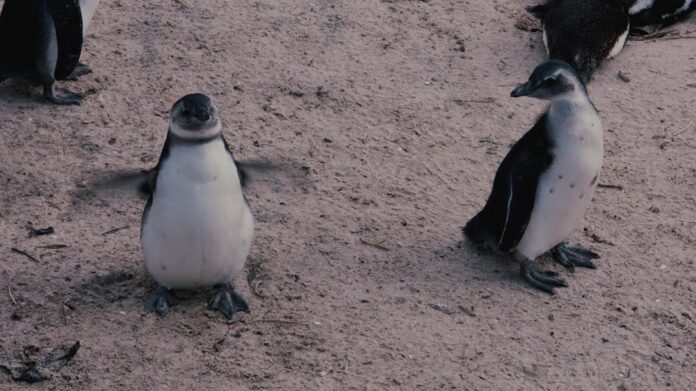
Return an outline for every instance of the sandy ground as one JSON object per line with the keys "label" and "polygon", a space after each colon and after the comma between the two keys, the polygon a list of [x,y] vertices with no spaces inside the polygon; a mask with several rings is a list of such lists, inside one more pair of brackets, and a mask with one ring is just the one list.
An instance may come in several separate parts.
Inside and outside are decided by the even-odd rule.
{"label": "sandy ground", "polygon": [[[512,390],[686,390],[696,384],[696,163],[696,17],[674,27],[683,37],[629,42],[621,55],[598,72],[589,90],[605,124],[605,165],[600,187],[582,225],[571,239],[602,254],[598,269],[569,273],[546,259],[545,265],[559,271],[571,285],[552,297],[529,288],[518,277],[516,264],[462,242],[460,227],[484,204],[496,167],[513,142],[530,128],[544,103],[508,95],[544,57],[540,34],[522,29],[529,21],[521,10],[529,1],[381,0],[147,1],[105,0],[97,11],[82,59],[96,72],[64,86],[89,95],[81,107],[58,107],[42,103],[38,89],[16,81],[0,84],[0,238],[0,347],[16,356],[29,344],[46,351],[81,341],[82,347],[74,360],[49,381],[33,385],[18,384],[1,374],[0,389],[189,390],[199,389]],[[133,196],[80,196],[81,186],[102,172],[153,167],[165,137],[168,111],[177,98],[195,90],[211,95],[221,111],[227,137],[240,159],[267,158],[307,167],[310,182],[299,185],[274,177],[260,180],[247,191],[257,219],[256,237],[244,275],[236,282],[253,310],[230,323],[203,308],[208,291],[183,293],[180,304],[164,320],[144,312],[144,302],[155,286],[144,273],[138,225],[144,202]],[[27,225],[56,228],[53,235],[28,238]],[[13,246],[34,256],[38,263],[11,251]],[[617,77],[619,70],[631,78],[628,84]]]}

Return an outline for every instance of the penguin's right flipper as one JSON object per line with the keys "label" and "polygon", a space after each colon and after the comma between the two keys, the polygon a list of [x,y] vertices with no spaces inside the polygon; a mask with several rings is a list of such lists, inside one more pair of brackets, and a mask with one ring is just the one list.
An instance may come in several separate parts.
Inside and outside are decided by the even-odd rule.
{"label": "penguin's right flipper", "polygon": [[575,267],[583,267],[592,269],[596,269],[596,265],[592,260],[600,258],[598,254],[590,250],[579,247],[570,246],[564,242],[551,249],[551,254],[554,260],[570,270],[574,270]]}
{"label": "penguin's right flipper", "polygon": [[169,311],[170,307],[174,305],[174,300],[169,290],[165,289],[166,288],[160,286],[155,292],[150,299],[147,304],[146,309],[149,312],[154,312],[161,316],[165,316]]}
{"label": "penguin's right flipper", "polygon": [[208,308],[214,310],[221,312],[227,319],[231,319],[236,312],[249,312],[249,308],[247,302],[239,295],[235,291],[230,283],[222,284],[215,287],[215,292],[208,302]]}
{"label": "penguin's right flipper", "polygon": [[523,260],[520,264],[520,274],[529,284],[538,289],[553,295],[556,287],[567,287],[568,285],[563,279],[559,278],[555,272],[538,268],[534,265],[532,260]]}
{"label": "penguin's right flipper", "polygon": [[44,97],[49,101],[55,104],[62,105],[80,105],[84,99],[84,95],[78,93],[74,93],[69,91],[57,91],[55,88],[55,83],[44,86]]}
{"label": "penguin's right flipper", "polygon": [[467,225],[464,229],[465,234],[475,242],[490,238],[499,251],[507,252],[515,248],[524,234],[534,206],[539,179],[553,161],[554,157],[550,151],[550,142],[546,133],[546,114],[537,121],[534,127],[523,136],[512,148],[500,165],[496,173],[491,193],[485,207]]}

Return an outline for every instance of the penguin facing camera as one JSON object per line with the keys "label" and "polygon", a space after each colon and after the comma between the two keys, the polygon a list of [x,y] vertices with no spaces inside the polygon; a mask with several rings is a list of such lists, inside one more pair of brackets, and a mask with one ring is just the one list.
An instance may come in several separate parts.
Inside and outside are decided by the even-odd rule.
{"label": "penguin facing camera", "polygon": [[146,270],[160,286],[147,307],[160,315],[165,315],[174,301],[169,290],[214,287],[215,291],[208,303],[208,308],[219,311],[229,318],[239,311],[248,312],[248,306],[245,300],[235,292],[232,282],[244,266],[254,236],[254,219],[242,189],[242,180],[234,158],[222,133],[222,126],[216,107],[206,95],[190,93],[175,103],[171,111],[169,131],[157,166],[152,171],[148,183],[151,193],[143,213],[141,228],[141,242],[144,253]]}
{"label": "penguin facing camera", "polygon": [[86,31],[90,23],[99,0],[5,0],[0,16],[0,81],[7,79],[23,79],[43,85],[43,95],[50,102],[63,105],[80,104],[84,97],[78,93],[56,90],[55,85],[57,80],[74,80],[79,76],[92,72],[89,68],[79,62]]}
{"label": "penguin facing camera", "polygon": [[629,32],[629,19],[627,7],[625,0],[549,0],[542,4],[528,7],[527,10],[541,20],[543,27],[543,39],[549,59],[556,59],[564,61],[572,65],[587,83],[590,79],[593,73],[603,62],[614,57],[620,53],[624,46]]}
{"label": "penguin facing camera", "polygon": [[596,253],[579,247],[571,247],[565,242],[579,223],[591,200],[603,161],[603,132],[600,118],[588,95],[583,81],[569,64],[555,59],[537,66],[528,81],[511,92],[512,97],[526,96],[550,101],[550,106],[531,129],[513,146],[498,168],[490,195],[484,208],[463,227],[464,233],[471,241],[505,253],[511,253],[513,258],[520,262],[520,272],[523,278],[534,287],[553,294],[554,288],[568,286],[556,273],[535,267],[535,259],[549,251],[557,262],[570,269],[578,267],[596,268],[593,260],[599,257]]}

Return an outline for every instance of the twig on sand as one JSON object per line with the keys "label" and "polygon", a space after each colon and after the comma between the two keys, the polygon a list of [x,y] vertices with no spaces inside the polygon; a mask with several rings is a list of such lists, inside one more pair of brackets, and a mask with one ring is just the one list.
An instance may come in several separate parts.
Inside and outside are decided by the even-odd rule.
{"label": "twig on sand", "polygon": [[683,133],[690,129],[691,129],[694,124],[694,121],[690,121],[690,123],[685,127],[674,134],[674,136],[678,136]]}
{"label": "twig on sand", "polygon": [[607,184],[599,183],[597,186],[601,188],[606,188],[610,189],[623,190],[623,187],[619,185]]}
{"label": "twig on sand", "polygon": [[12,290],[11,286],[8,285],[8,293],[10,298],[12,302],[16,307],[17,303],[17,302],[12,292]]}
{"label": "twig on sand", "polygon": [[11,249],[12,252],[22,255],[26,257],[30,260],[34,262],[39,263],[39,260],[34,257],[26,252],[13,247]]}
{"label": "twig on sand", "polygon": [[361,237],[360,240],[362,243],[376,248],[380,249],[384,251],[390,251],[390,249],[382,244],[386,241],[384,240],[383,240],[379,242],[371,242]]}
{"label": "twig on sand", "polygon": [[123,230],[129,228],[129,226],[127,225],[125,226],[114,228],[102,233],[101,235],[104,236],[115,233],[121,230]]}

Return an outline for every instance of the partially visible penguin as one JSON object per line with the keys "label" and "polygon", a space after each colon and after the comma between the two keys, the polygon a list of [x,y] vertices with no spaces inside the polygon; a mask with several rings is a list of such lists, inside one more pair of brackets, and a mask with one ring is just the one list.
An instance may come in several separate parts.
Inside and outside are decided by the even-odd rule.
{"label": "partially visible penguin", "polygon": [[83,99],[83,95],[72,92],[55,90],[56,80],[72,79],[90,72],[89,68],[79,62],[86,30],[90,23],[99,0],[5,0],[0,17],[0,81],[10,78],[27,80],[43,85],[43,96],[51,102],[58,104],[80,104]]}
{"label": "partially visible penguin", "polygon": [[571,64],[579,73],[585,81],[589,81],[596,68],[605,61],[619,54],[624,47],[629,31],[629,19],[626,0],[549,0],[544,4],[528,7],[527,10],[536,16],[542,21],[543,29],[543,39],[549,59],[559,59]]}
{"label": "partially visible penguin", "polygon": [[686,17],[696,9],[696,0],[629,0],[631,4],[629,10],[632,27],[638,27],[650,25],[661,25],[661,27],[666,27],[679,21]]}
{"label": "partially visible penguin", "polygon": [[577,226],[590,202],[597,183],[603,159],[603,131],[599,115],[589,98],[583,82],[574,69],[564,61],[552,60],[538,66],[525,84],[512,91],[512,97],[527,96],[550,101],[550,106],[537,122],[511,149],[500,165],[494,179],[492,191],[484,208],[465,225],[464,234],[474,242],[508,254],[520,262],[520,272],[523,278],[534,287],[553,294],[555,287],[565,287],[567,283],[552,272],[538,268],[533,261],[549,250],[556,261],[569,268],[577,266],[595,268],[592,260],[599,257],[596,253],[579,247],[571,247],[565,242]]}
{"label": "partially visible penguin", "polygon": [[149,184],[152,191],[142,216],[141,239],[147,271],[160,286],[149,304],[149,309],[161,315],[166,314],[173,303],[170,290],[206,287],[214,287],[215,291],[208,303],[209,308],[220,311],[229,319],[238,311],[248,311],[248,306],[244,299],[235,292],[232,282],[244,266],[253,239],[254,219],[242,189],[242,179],[234,158],[222,133],[222,127],[216,107],[206,95],[190,94],[175,103],[171,111],[169,131],[158,164],[151,174]]}

